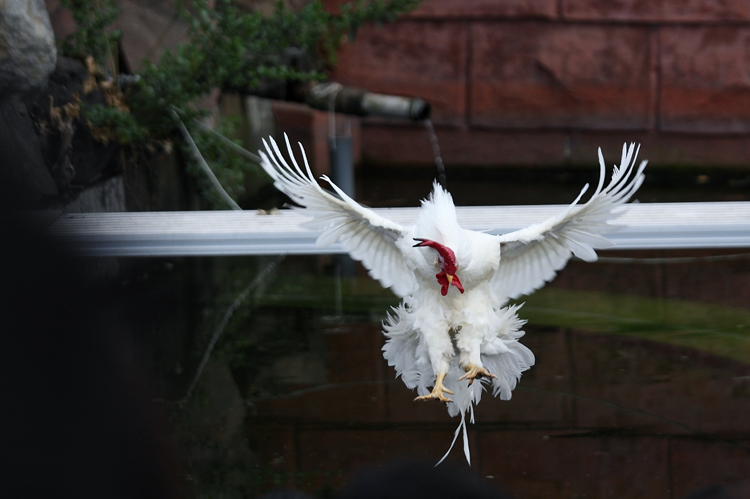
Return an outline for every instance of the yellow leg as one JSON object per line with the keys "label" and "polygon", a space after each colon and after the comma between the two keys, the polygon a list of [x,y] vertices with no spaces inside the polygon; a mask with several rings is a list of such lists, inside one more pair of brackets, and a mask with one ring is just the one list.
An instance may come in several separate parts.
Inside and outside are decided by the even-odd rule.
{"label": "yellow leg", "polygon": [[472,364],[468,364],[463,368],[466,372],[459,380],[469,379],[469,386],[473,383],[474,379],[478,377],[496,378],[496,376],[488,371],[486,368]]}
{"label": "yellow leg", "polygon": [[454,393],[443,386],[443,381],[447,373],[440,373],[437,377],[435,385],[432,390],[430,394],[416,397],[414,400],[426,400],[435,399],[439,400],[443,402],[452,402],[452,400],[446,397],[443,393],[447,393],[453,395]]}

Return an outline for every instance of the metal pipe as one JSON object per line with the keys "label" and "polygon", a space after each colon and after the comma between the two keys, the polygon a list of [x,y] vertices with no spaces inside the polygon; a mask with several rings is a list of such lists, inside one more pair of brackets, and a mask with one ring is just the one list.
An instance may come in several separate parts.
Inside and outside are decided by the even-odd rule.
{"label": "metal pipe", "polygon": [[[340,87],[336,92],[334,100],[334,110],[341,113],[362,116],[377,116],[415,121],[421,121],[428,118],[430,114],[430,105],[422,99],[373,93],[363,89],[354,87]],[[310,87],[306,93],[305,102],[311,107],[321,110],[330,110],[331,90],[330,82]]]}

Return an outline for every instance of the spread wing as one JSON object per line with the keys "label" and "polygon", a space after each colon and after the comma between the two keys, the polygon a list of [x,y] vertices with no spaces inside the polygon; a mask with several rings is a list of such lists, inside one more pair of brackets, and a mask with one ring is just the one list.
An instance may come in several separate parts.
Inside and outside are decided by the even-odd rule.
{"label": "spread wing", "polygon": [[320,177],[330,185],[338,197],[320,187],[311,172],[303,147],[299,145],[304,161],[304,173],[297,163],[288,139],[285,134],[287,148],[293,168],[286,162],[275,141],[270,137],[270,145],[264,140],[265,151],[259,151],[262,159],[261,165],[274,181],[274,185],[293,200],[304,207],[313,220],[306,225],[323,231],[316,243],[320,246],[327,246],[339,241],[354,259],[361,261],[375,279],[401,297],[412,293],[417,285],[415,275],[406,265],[402,255],[395,243],[406,231],[401,225],[385,218],[362,206],[348,196],[326,176]]}
{"label": "spread wing", "polygon": [[567,209],[543,222],[498,237],[501,247],[500,263],[490,282],[503,301],[527,294],[539,288],[554,277],[567,262],[572,254],[586,261],[595,261],[597,256],[594,250],[610,247],[615,244],[602,235],[618,230],[616,226],[607,223],[618,217],[625,209],[624,205],[641,185],[644,179],[643,171],[648,161],[642,161],[636,170],[634,166],[639,149],[632,142],[629,148],[624,144],[620,166],[615,166],[610,183],[604,189],[605,165],[602,153],[599,148],[600,178],[597,189],[589,201],[581,206],[577,203],[588,188],[588,183],[576,199]]}

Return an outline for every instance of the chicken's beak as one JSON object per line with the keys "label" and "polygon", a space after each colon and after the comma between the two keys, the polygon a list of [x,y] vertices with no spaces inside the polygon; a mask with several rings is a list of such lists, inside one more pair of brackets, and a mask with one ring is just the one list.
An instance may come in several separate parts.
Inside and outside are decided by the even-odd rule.
{"label": "chicken's beak", "polygon": [[446,273],[446,277],[448,281],[449,284],[452,284],[454,276]]}

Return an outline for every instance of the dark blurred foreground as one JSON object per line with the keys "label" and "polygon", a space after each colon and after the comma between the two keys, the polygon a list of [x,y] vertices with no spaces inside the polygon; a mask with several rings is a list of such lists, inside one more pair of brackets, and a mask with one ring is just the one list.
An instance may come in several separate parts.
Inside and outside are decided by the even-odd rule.
{"label": "dark blurred foreground", "polygon": [[44,240],[16,217],[5,215],[0,221],[3,243],[0,247],[0,324],[3,332],[0,354],[0,488],[4,497],[147,498],[178,497],[171,450],[167,442],[168,433],[152,415],[139,383],[131,371],[130,346],[125,343],[121,321],[106,312],[105,295],[95,296],[86,282],[83,262],[68,258],[50,241]]}

